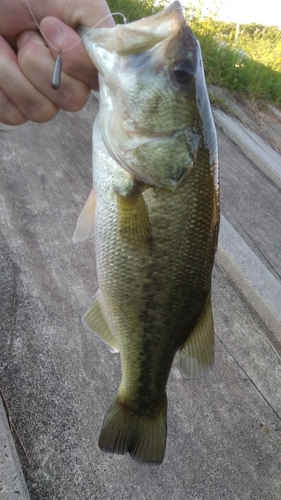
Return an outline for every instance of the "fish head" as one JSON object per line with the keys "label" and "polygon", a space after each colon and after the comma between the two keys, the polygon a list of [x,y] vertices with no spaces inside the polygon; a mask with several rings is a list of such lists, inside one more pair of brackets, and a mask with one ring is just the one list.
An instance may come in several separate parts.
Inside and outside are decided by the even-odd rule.
{"label": "fish head", "polygon": [[[100,92],[100,121],[103,140],[108,152],[120,166],[131,173],[137,178],[148,184],[175,189],[193,166],[196,159],[196,153],[201,139],[207,141],[206,132],[213,124],[205,82],[201,52],[199,43],[186,22],[181,4],[176,0],[166,9],[152,16],[132,23],[109,28],[94,29],[83,39],[88,52],[99,72]],[[216,141],[212,137],[213,148]]]}

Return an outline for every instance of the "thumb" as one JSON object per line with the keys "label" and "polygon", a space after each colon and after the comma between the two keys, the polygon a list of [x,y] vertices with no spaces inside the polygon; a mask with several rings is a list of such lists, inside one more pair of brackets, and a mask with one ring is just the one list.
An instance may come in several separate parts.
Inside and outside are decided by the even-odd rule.
{"label": "thumb", "polygon": [[62,52],[62,70],[71,76],[88,84],[90,88],[97,90],[98,86],[97,71],[89,57],[78,34],[70,27],[57,18],[53,17],[45,17],[40,24],[40,28],[45,41],[53,55],[55,60],[60,49]]}

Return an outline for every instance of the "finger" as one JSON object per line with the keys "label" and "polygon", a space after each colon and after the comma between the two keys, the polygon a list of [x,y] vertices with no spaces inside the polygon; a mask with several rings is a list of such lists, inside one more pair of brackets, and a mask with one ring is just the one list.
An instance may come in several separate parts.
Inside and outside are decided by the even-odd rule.
{"label": "finger", "polygon": [[38,90],[58,107],[67,111],[76,111],[82,108],[86,104],[90,90],[88,85],[67,74],[63,70],[61,77],[61,84],[58,90],[51,89],[51,78],[55,61],[52,54],[40,35],[38,33],[30,31],[20,34],[17,40],[18,52],[18,59],[19,65],[24,75],[32,84]]}
{"label": "finger", "polygon": [[[6,0],[2,6],[3,1],[1,0],[0,32],[9,42],[14,41],[16,37],[21,31],[28,30],[35,30],[37,29],[34,17],[39,24],[48,14],[60,19],[75,30],[81,24],[87,26],[92,27],[103,18],[104,20],[99,25],[99,27],[108,26],[114,26],[114,22],[110,14],[110,10],[105,0],[85,0],[81,1],[73,0],[45,0],[29,0],[30,9],[26,0],[16,2]],[[31,8],[33,16],[29,13]]]}
{"label": "finger", "polygon": [[40,92],[35,88],[22,72],[18,64],[17,57],[7,42],[0,35],[0,89],[11,103],[28,119],[38,122],[44,122],[49,120],[56,114],[58,109],[56,105],[54,104]]}
{"label": "finger", "polygon": [[67,24],[75,29],[80,25],[89,26],[90,28],[95,26],[98,22],[100,27],[111,27],[115,25],[114,21],[112,17],[106,0],[84,0],[78,5],[77,0],[60,0],[60,3],[56,0],[50,0],[50,11],[55,16],[63,20]]}
{"label": "finger", "polygon": [[27,120],[25,116],[20,112],[12,102],[8,99],[4,93],[0,91],[0,122],[5,124],[8,125],[19,125],[25,123]]}
{"label": "finger", "polygon": [[[97,71],[89,57],[78,34],[71,28],[58,19],[53,17],[47,17],[41,22],[40,27],[44,35],[47,39],[46,43],[49,45],[50,50],[55,58],[57,57],[58,48],[62,50],[63,71],[74,78],[82,81],[94,90],[98,90],[98,84]],[[51,42],[52,46],[47,42]]]}

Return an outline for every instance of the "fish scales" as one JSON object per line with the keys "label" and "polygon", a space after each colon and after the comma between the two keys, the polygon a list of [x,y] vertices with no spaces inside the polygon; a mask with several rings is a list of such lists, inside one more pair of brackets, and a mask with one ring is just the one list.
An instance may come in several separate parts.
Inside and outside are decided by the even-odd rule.
{"label": "fish scales", "polygon": [[[181,372],[185,378],[201,377],[207,373],[213,364],[213,351],[214,336],[210,297],[212,268],[217,241],[219,220],[219,203],[216,136],[206,89],[199,45],[184,19],[179,2],[175,2],[161,13],[131,24],[139,36],[139,46],[130,48],[130,36],[127,40],[128,25],[124,26],[123,46],[104,52],[111,43],[110,29],[91,34],[84,44],[100,72],[100,111],[93,128],[93,187],[91,209],[88,201],[78,221],[75,240],[95,235],[96,261],[99,288],[93,304],[84,317],[85,324],[99,335],[113,351],[120,351],[122,371],[121,385],[104,421],[99,440],[101,450],[122,454],[128,452],[139,462],[161,463],[164,456],[166,437],[166,416],[167,408],[166,385],[176,350],[180,351]],[[149,29],[163,38],[147,50]],[[113,66],[107,63],[113,50],[115,59]],[[160,28],[171,19],[170,28]]]}

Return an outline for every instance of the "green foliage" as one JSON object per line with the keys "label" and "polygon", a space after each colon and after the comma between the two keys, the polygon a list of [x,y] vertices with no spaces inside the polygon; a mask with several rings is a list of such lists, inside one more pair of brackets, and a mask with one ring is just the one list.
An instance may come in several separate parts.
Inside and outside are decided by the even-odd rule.
{"label": "green foliage", "polygon": [[276,26],[267,27],[255,24],[241,25],[239,32],[238,41],[235,40],[236,24],[217,21],[211,18],[199,19],[188,14],[188,20],[189,24],[200,41],[203,57],[207,82],[217,85],[226,87],[249,97],[270,101],[276,104],[281,104],[281,32]]}
{"label": "green foliage", "polygon": [[[162,0],[155,5],[154,0],[108,0],[107,2],[112,13],[115,12],[120,12],[125,15],[126,19],[130,22],[149,16],[165,8],[165,4],[164,0]],[[123,21],[121,17],[117,16],[116,15],[115,20],[116,23],[122,23]]]}
{"label": "green foliage", "polygon": [[265,27],[258,25],[246,25],[245,28],[242,24],[238,40],[239,46],[243,50],[248,53],[253,60],[260,62],[273,69],[274,70],[281,72],[281,31],[276,27]]}
{"label": "green foliage", "polygon": [[[240,25],[238,39],[237,47],[248,54],[252,59],[273,69],[281,72],[281,30],[274,26],[264,26],[252,23],[248,24]],[[200,19],[192,17],[190,23],[198,37],[203,36],[210,35],[218,41],[222,42],[226,42],[234,48],[236,44],[235,36],[236,28],[236,24],[219,21],[210,18]]]}

